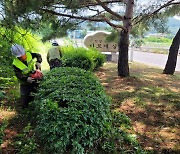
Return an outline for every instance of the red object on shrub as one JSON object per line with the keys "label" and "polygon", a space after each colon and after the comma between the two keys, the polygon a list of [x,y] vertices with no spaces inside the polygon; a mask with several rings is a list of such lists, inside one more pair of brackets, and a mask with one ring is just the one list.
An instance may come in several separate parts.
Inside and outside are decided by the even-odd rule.
{"label": "red object on shrub", "polygon": [[37,70],[33,72],[30,76],[34,79],[42,79],[43,75],[41,71],[39,70]]}

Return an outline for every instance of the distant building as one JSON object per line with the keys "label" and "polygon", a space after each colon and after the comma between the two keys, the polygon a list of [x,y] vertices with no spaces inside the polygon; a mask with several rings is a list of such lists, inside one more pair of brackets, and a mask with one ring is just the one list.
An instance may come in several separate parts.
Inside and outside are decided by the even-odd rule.
{"label": "distant building", "polygon": [[76,30],[68,32],[68,37],[72,39],[83,39],[85,37],[86,33],[82,30]]}

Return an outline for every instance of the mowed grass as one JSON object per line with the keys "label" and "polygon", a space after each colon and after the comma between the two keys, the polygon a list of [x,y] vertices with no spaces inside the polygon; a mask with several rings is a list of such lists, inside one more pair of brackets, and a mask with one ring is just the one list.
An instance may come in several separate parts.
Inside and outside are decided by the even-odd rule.
{"label": "mowed grass", "polygon": [[109,95],[112,97],[112,110],[123,112],[130,117],[133,126],[133,130],[142,146],[146,149],[155,152],[173,152],[177,153],[180,152],[180,87],[180,72],[175,72],[174,76],[162,74],[163,70],[145,65],[134,63],[130,63],[130,77],[126,78],[122,78],[117,76],[117,64],[113,63],[105,63],[104,65],[96,74],[104,86],[107,93]]}

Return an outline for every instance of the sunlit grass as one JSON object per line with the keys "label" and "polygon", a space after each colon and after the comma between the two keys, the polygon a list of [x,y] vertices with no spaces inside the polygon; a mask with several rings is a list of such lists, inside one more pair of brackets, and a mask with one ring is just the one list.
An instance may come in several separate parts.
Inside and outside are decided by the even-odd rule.
{"label": "sunlit grass", "polygon": [[145,46],[155,47],[159,48],[164,47],[168,48],[169,46],[170,48],[171,42],[169,43],[163,43],[149,42],[145,42]]}

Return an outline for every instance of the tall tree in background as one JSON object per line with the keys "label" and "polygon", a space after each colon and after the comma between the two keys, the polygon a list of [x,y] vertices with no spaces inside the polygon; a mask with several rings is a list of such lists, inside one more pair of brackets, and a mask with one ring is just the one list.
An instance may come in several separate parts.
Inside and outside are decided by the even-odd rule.
{"label": "tall tree in background", "polygon": [[[155,22],[154,17],[157,19],[156,15],[165,12],[166,9],[169,9],[180,4],[180,0],[161,0],[163,1],[155,0],[146,1],[138,0],[79,0],[63,1],[55,0],[51,1],[43,0],[39,1],[33,0],[12,0],[2,0],[2,5],[4,5],[5,11],[5,17],[6,21],[13,21],[12,24],[21,24],[21,26],[25,26],[33,28],[38,29],[39,25],[43,27],[50,28],[49,32],[51,32],[47,38],[49,39],[55,36],[63,36],[67,29],[73,28],[73,25],[76,25],[84,21],[104,22],[113,28],[116,29],[119,34],[119,48],[118,71],[118,76],[125,77],[129,76],[128,54],[129,42],[129,36],[133,29],[135,29],[142,32],[144,28],[147,29],[151,23]],[[176,14],[180,10],[176,10],[178,11],[173,14]],[[145,26],[141,26],[143,22]],[[159,23],[156,23],[157,26]]]}
{"label": "tall tree in background", "polygon": [[180,29],[179,29],[174,38],[171,46],[169,50],[169,53],[167,62],[165,68],[163,72],[164,74],[168,74],[173,75],[175,71],[177,60],[178,53],[180,44]]}

